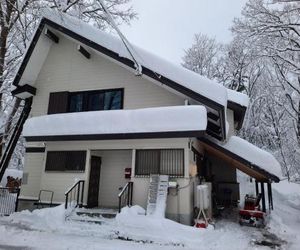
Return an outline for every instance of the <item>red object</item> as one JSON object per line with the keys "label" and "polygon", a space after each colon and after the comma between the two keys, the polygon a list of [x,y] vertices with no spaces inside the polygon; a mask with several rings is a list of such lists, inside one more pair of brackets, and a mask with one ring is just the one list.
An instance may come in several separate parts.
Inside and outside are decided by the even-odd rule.
{"label": "red object", "polygon": [[132,168],[125,168],[125,177],[126,179],[130,179],[131,177]]}
{"label": "red object", "polygon": [[205,222],[200,222],[202,223],[196,223],[195,227],[200,228],[207,228],[207,226]]}
{"label": "red object", "polygon": [[261,194],[259,194],[258,197],[252,197],[248,195],[246,195],[244,209],[240,209],[239,211],[240,219],[239,221],[241,225],[258,226],[256,227],[264,225],[264,218],[266,214],[260,210],[260,206],[259,203],[261,198]]}
{"label": "red object", "polygon": [[265,214],[264,212],[255,210],[240,210],[239,213],[242,216],[249,216],[257,218],[259,218],[263,219]]}
{"label": "red object", "polygon": [[198,228],[207,228],[208,224],[205,220],[201,219],[197,219],[199,220],[195,220],[195,227]]}

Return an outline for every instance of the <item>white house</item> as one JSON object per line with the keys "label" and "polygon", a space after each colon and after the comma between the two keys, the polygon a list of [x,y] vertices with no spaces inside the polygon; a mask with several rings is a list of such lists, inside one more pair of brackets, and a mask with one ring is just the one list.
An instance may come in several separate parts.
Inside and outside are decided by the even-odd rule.
{"label": "white house", "polygon": [[268,183],[268,191],[272,182],[279,182],[277,171],[281,167],[272,155],[235,136],[235,131],[241,128],[249,100],[245,95],[232,91],[195,73],[166,61],[138,47],[134,47],[134,56],[142,66],[142,75],[136,75],[134,62],[121,40],[78,20],[63,14],[57,16],[53,14],[43,17],[34,35],[14,80],[15,89],[13,95],[26,100],[26,104],[31,107],[30,115],[24,126],[23,135],[27,141],[21,198],[24,204],[36,200],[40,190],[50,190],[54,192],[53,203],[63,203],[66,199],[65,192],[78,180],[84,180],[83,205],[90,207],[103,207],[116,208],[120,205],[118,196],[122,189],[131,192],[132,203],[146,208],[151,174],[167,175],[172,184],[167,197],[166,217],[189,225],[194,217],[195,198],[195,186],[201,181],[210,182],[216,199],[221,202],[229,198],[231,202],[239,200],[239,186],[236,180],[236,169],[240,170],[262,183]]}

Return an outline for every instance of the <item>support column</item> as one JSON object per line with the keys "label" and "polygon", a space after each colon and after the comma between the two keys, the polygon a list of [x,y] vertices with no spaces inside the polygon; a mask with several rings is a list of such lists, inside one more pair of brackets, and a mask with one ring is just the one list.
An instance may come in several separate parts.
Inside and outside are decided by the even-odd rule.
{"label": "support column", "polygon": [[259,190],[258,184],[257,180],[255,180],[255,184],[256,196],[258,196]]}
{"label": "support column", "polygon": [[262,211],[265,212],[266,212],[266,204],[265,197],[264,184],[265,183],[261,182],[261,186],[262,200]]}
{"label": "support column", "polygon": [[268,189],[268,193],[269,203],[269,209],[272,210],[273,210],[273,203],[272,190],[271,183],[268,183],[267,185]]}

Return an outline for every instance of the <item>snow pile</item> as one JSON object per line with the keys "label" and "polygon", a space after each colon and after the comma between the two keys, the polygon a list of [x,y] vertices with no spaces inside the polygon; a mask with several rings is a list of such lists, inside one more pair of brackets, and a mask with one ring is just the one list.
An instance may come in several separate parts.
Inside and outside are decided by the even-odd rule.
{"label": "snow pile", "polygon": [[9,218],[13,223],[21,223],[25,225],[30,225],[31,229],[46,230],[51,230],[49,231],[57,230],[60,228],[64,227],[65,221],[65,212],[64,205],[62,205],[52,208],[47,208],[34,210],[31,212],[27,210],[20,212],[12,214]]}
{"label": "snow pile", "polygon": [[231,152],[237,155],[255,165],[280,178],[282,178],[282,173],[280,164],[271,153],[265,151],[248,142],[247,141],[236,136],[231,136],[226,144],[222,145],[222,144],[219,145]]}
{"label": "snow pile", "polygon": [[141,241],[161,243],[165,243],[177,245],[189,245],[197,242],[208,231],[199,229],[192,227],[183,225],[168,219],[155,217],[150,215],[145,215],[145,210],[138,206],[134,206],[130,208],[126,207],[122,209],[121,213],[117,215],[116,220],[120,229],[119,234],[121,237],[133,239],[137,241]]}
{"label": "snow pile", "polygon": [[[65,212],[63,205],[53,208],[46,208],[32,212],[26,211],[15,213],[8,217],[0,219],[0,233],[2,237],[0,239],[0,244],[11,244],[21,245],[26,244],[36,249],[44,249],[41,243],[41,239],[45,240],[44,246],[48,245],[53,249],[79,249],[84,245],[86,249],[139,249],[142,247],[148,249],[176,249],[180,249],[184,246],[187,249],[251,249],[250,243],[250,236],[243,231],[237,223],[227,222],[215,230],[205,230],[183,225],[167,219],[159,219],[152,216],[146,216],[144,209],[138,206],[128,207],[123,208],[121,213],[117,215],[116,219],[112,219],[110,223],[100,224],[75,221],[65,221]],[[17,230],[18,236],[13,242],[10,237],[15,235]],[[130,245],[120,248],[120,244],[124,245],[125,243]],[[234,239],[235,245],[231,244]],[[55,243],[59,240],[59,244]]]}
{"label": "snow pile", "polygon": [[192,131],[202,131],[206,130],[207,122],[206,111],[205,107],[196,105],[198,106],[179,106],[130,110],[93,111],[76,113],[58,114],[34,117],[26,121],[23,131],[23,137],[34,136],[61,135],[105,134],[139,133],[159,132]]}
{"label": "snow pile", "polygon": [[230,101],[240,105],[247,108],[249,104],[249,97],[245,94],[229,89],[227,89],[228,101]]}
{"label": "snow pile", "polygon": [[300,245],[300,234],[299,236],[300,228],[300,184],[291,183],[286,180],[277,183],[272,185],[273,189],[274,209],[271,214],[270,224],[269,222],[270,231],[284,239],[288,242],[287,249],[298,250]]}

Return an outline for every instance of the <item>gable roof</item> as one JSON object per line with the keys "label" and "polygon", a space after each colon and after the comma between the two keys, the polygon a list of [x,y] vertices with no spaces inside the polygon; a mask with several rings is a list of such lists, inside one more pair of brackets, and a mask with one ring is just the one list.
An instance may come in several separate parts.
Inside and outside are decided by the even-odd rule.
{"label": "gable roof", "polygon": [[[68,15],[51,11],[45,14],[41,21],[27,50],[13,82],[14,86],[34,85],[35,80],[50,48],[49,41],[41,35],[46,28],[51,30],[54,34],[63,34],[113,59],[127,68],[134,69],[135,67],[133,60],[120,39],[116,37]],[[142,76],[149,79],[153,82],[158,83],[163,87],[170,88],[206,106],[208,113],[208,126],[207,133],[222,141],[226,138],[226,122],[225,113],[227,106],[227,91],[225,87],[189,70],[171,63],[136,46],[133,46],[135,57],[142,66]],[[37,46],[40,52],[34,51]]]}

